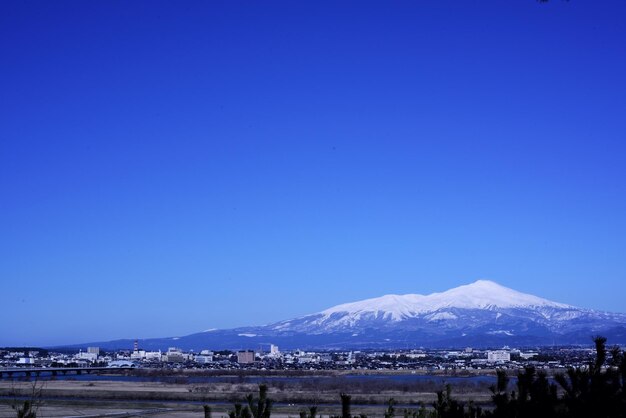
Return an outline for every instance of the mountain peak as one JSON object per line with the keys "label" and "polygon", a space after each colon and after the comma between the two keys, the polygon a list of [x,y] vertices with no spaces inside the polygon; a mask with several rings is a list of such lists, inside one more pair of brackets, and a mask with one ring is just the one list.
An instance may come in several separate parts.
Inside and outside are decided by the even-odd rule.
{"label": "mountain peak", "polygon": [[523,307],[543,307],[570,308],[571,306],[564,304],[555,302],[529,294],[523,293],[501,285],[493,281],[481,279],[470,284],[457,287],[441,293],[433,293],[427,297],[442,304],[449,304],[449,306],[459,308],[478,308],[482,309],[492,307],[506,308]]}
{"label": "mountain peak", "polygon": [[485,326],[493,333],[511,333],[521,322],[526,329],[541,327],[552,327],[557,330],[567,321],[583,318],[590,318],[596,313],[514,290],[490,280],[483,279],[442,292],[427,295],[415,294],[390,294],[379,297],[338,305],[317,313],[271,325],[273,331],[284,332],[304,332],[308,334],[351,332],[355,335],[370,329],[387,330],[395,329],[402,332],[421,329],[433,329],[435,333],[457,330],[462,337],[463,329]]}
{"label": "mountain peak", "polygon": [[485,287],[487,288],[492,287],[496,287],[503,288],[505,287],[491,280],[485,279],[479,279],[474,282],[470,284],[469,284],[465,286],[480,287]]}
{"label": "mountain peak", "polygon": [[532,295],[523,293],[503,286],[493,281],[481,279],[467,285],[463,285],[440,293],[433,293],[429,295],[413,294],[398,295],[392,294],[360,301],[338,305],[325,310],[319,313],[327,317],[337,313],[347,313],[354,317],[367,313],[396,321],[422,314],[436,311],[447,308],[470,309],[514,308],[523,307],[540,307],[569,308],[569,305],[554,302]]}

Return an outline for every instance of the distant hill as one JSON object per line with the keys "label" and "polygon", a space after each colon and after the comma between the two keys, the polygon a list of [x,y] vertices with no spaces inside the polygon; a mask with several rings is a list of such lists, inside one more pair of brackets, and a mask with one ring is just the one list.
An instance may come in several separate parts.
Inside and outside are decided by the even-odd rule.
{"label": "distant hill", "polygon": [[[305,348],[328,349],[367,348],[464,347],[534,346],[551,345],[590,344],[593,336],[601,334],[616,344],[626,344],[626,314],[595,311],[555,302],[508,288],[488,280],[479,280],[471,284],[428,295],[413,294],[384,296],[335,306],[321,312],[264,326],[255,326],[221,330],[210,330],[181,337],[159,338],[140,340],[139,344],[142,349],[165,349],[174,346],[188,350],[257,348],[261,344],[275,344],[284,349]],[[77,345],[76,347],[96,345],[106,349],[132,348],[133,340],[117,340]]]}

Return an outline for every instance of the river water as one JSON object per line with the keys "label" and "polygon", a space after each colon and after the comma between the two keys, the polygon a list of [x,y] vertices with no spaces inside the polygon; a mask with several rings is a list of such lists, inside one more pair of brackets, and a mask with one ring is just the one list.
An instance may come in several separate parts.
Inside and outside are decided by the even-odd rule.
{"label": "river water", "polygon": [[[303,383],[314,381],[324,382],[341,381],[348,383],[361,384],[374,383],[379,384],[390,383],[394,384],[431,383],[439,385],[461,383],[488,385],[496,382],[496,376],[450,376],[415,374],[350,374],[335,376],[200,376],[191,374],[169,375],[129,375],[107,374],[72,374],[52,376],[51,374],[44,373],[37,378],[44,381],[52,380],[85,381],[151,382],[176,383],[220,383],[243,384],[256,384],[265,383],[272,385],[282,383],[286,384]],[[12,379],[21,380],[27,380],[25,376],[15,375]]]}

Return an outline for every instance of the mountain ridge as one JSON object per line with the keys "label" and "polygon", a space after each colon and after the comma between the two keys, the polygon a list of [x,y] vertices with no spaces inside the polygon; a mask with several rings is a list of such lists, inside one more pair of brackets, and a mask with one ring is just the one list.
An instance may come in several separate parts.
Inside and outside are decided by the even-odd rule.
{"label": "mountain ridge", "polygon": [[[319,312],[262,326],[252,326],[221,330],[212,329],[182,337],[139,340],[142,347],[152,349],[176,346],[186,349],[225,349],[256,348],[260,344],[276,343],[284,348],[312,348],[332,349],[355,348],[439,347],[523,345],[552,345],[557,341],[561,344],[588,344],[594,335],[603,334],[615,343],[626,344],[626,314],[591,310],[553,301],[507,288],[489,280],[479,280],[470,284],[427,295],[414,294],[400,295],[393,294],[337,305]],[[96,343],[100,346],[113,348],[115,344],[131,344],[128,339],[112,342]]]}
{"label": "mountain ridge", "polygon": [[[434,300],[441,304],[442,300],[456,307],[461,303],[477,308],[483,308],[489,305],[508,306],[534,306],[549,305],[561,307],[573,307],[573,306],[552,301],[504,287],[495,282],[489,280],[481,279],[470,284],[461,286],[442,292],[436,292],[428,295],[414,294],[406,294],[402,295],[390,294],[375,298],[366,299],[361,301],[340,304],[322,311],[322,313],[339,311],[343,308],[360,304],[367,302],[374,302],[385,299],[391,299],[395,302],[408,300],[416,304],[424,304]],[[499,293],[498,298],[493,298],[490,293]],[[481,300],[490,300],[491,303],[480,303]],[[456,298],[457,304],[453,304],[453,298]]]}
{"label": "mountain ridge", "polygon": [[370,312],[378,314],[382,311],[384,316],[394,321],[399,321],[413,317],[419,314],[433,312],[446,308],[483,309],[488,309],[496,307],[506,308],[519,307],[550,307],[566,309],[577,309],[570,305],[559,303],[504,287],[492,281],[482,279],[470,284],[457,287],[444,292],[438,292],[427,295],[415,294],[396,295],[392,294],[360,301],[341,304],[327,309],[318,313],[326,316],[330,316],[335,313],[342,312],[347,312],[353,315]]}

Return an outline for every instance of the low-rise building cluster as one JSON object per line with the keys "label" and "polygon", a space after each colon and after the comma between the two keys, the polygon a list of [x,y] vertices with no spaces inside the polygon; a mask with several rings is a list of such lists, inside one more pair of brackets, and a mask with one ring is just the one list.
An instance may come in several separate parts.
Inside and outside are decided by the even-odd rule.
{"label": "low-rise building cluster", "polygon": [[548,369],[586,366],[595,353],[592,348],[571,347],[520,349],[505,347],[497,349],[483,350],[468,348],[461,350],[377,350],[325,351],[295,350],[281,351],[275,344],[264,350],[213,351],[208,349],[197,352],[171,347],[166,351],[150,351],[141,349],[136,342],[132,350],[105,351],[93,346],[77,352],[54,352],[38,349],[0,350],[0,367],[8,368],[13,367],[118,367],[131,365],[135,367],[154,368],[258,369],[263,370],[420,370],[434,371],[438,370],[467,371],[497,368],[517,369],[529,366]]}

